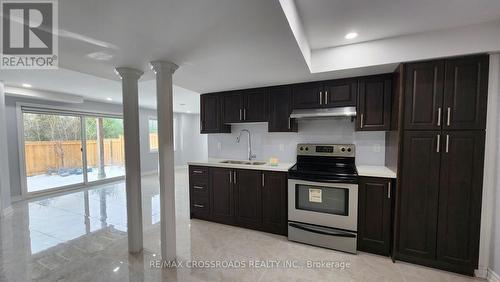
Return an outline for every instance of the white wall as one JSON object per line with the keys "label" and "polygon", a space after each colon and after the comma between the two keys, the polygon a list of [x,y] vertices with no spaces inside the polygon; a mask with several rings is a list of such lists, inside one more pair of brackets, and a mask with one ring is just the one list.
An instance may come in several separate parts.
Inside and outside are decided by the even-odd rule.
{"label": "white wall", "polygon": [[[483,204],[482,215],[481,238],[481,255],[479,263],[479,267],[488,267],[498,275],[500,274],[500,190],[500,167],[499,163],[500,155],[500,124],[498,118],[500,114],[500,54],[492,54],[490,57],[490,69],[488,107],[487,131],[485,165],[485,176],[483,190]],[[482,254],[488,255],[488,251],[490,256],[485,258]]]}
{"label": "white wall", "polygon": [[281,162],[295,162],[296,158],[296,145],[299,143],[323,143],[356,144],[356,160],[357,164],[371,165],[384,165],[385,159],[385,132],[354,132],[355,122],[351,122],[350,119],[327,119],[323,120],[303,120],[299,122],[299,133],[267,133],[267,123],[236,125],[232,125],[232,134],[210,134],[208,137],[208,154],[210,158],[246,159],[247,155],[247,138],[244,134],[240,143],[236,143],[236,139],[241,129],[247,129],[251,131],[252,135],[252,148],[258,160],[267,160],[271,157],[275,157],[279,158]]}
{"label": "white wall", "polygon": [[177,121],[177,135],[175,136],[176,140],[175,165],[178,166],[186,165],[188,161],[197,160],[205,160],[208,156],[208,143],[206,134],[200,134],[200,114],[187,114],[175,113],[174,117]]}
{"label": "white wall", "polygon": [[0,156],[2,156],[0,160],[0,216],[2,216],[5,208],[6,210],[10,205],[10,186],[9,163],[7,142],[6,138],[7,134],[6,127],[6,113],[4,85],[2,81],[0,81]]}

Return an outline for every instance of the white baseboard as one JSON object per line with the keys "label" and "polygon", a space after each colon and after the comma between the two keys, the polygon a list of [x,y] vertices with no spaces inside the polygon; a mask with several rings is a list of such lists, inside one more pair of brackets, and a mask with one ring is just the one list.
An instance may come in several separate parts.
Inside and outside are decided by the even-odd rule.
{"label": "white baseboard", "polygon": [[487,274],[487,278],[486,276],[487,281],[492,282],[500,282],[500,276],[491,269],[488,269]]}
{"label": "white baseboard", "polygon": [[487,278],[488,268],[486,267],[479,266],[478,269],[474,270],[474,276],[480,278],[485,279]]}

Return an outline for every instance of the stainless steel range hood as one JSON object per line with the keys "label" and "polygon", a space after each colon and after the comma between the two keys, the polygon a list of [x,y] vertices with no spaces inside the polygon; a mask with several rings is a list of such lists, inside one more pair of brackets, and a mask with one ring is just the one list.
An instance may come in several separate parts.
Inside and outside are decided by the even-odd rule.
{"label": "stainless steel range hood", "polygon": [[356,107],[339,107],[335,108],[313,109],[296,109],[291,113],[290,118],[298,119],[307,118],[318,118],[341,117],[351,117],[356,116]]}

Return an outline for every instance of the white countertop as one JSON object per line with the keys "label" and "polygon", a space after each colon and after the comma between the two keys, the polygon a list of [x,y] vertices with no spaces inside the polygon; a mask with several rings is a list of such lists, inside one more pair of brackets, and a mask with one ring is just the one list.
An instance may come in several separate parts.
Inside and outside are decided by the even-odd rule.
{"label": "white countertop", "polygon": [[356,166],[358,173],[359,176],[377,177],[388,178],[396,178],[397,176],[396,172],[395,172],[387,167],[383,166],[375,166],[359,165],[361,166]]}
{"label": "white countertop", "polygon": [[[221,161],[228,160],[232,159],[207,159],[209,160],[193,161],[189,161],[187,165],[207,166],[216,167],[223,167],[241,169],[248,169],[259,170],[274,171],[287,172],[289,168],[291,168],[295,163],[280,162],[277,166],[272,166],[267,162],[263,165],[255,165],[235,164],[221,163]],[[259,161],[261,160],[253,160],[253,162]],[[238,161],[246,161],[244,160],[235,160]]]}

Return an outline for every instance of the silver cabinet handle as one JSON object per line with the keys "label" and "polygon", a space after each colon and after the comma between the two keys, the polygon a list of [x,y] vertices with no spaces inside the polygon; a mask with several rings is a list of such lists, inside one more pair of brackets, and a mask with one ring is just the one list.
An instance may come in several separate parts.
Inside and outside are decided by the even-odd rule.
{"label": "silver cabinet handle", "polygon": [[291,127],[291,118],[288,118],[288,128],[290,131]]}
{"label": "silver cabinet handle", "polygon": [[388,184],[388,197],[390,200],[391,196],[391,181],[389,181]]}
{"label": "silver cabinet handle", "polygon": [[262,173],[262,187],[265,187],[265,175],[266,174]]}
{"label": "silver cabinet handle", "polygon": [[448,133],[446,136],[446,153],[450,152],[449,151],[449,138],[450,140]]}
{"label": "silver cabinet handle", "polygon": [[325,104],[328,104],[328,92],[329,91],[325,90]]}
{"label": "silver cabinet handle", "polygon": [[242,110],[240,107],[239,113],[240,119],[239,117],[240,121],[243,120],[242,115]]}
{"label": "silver cabinet handle", "polygon": [[237,175],[235,170],[234,173],[234,177],[233,178],[234,184],[237,184]]}
{"label": "silver cabinet handle", "polygon": [[229,171],[229,177],[230,183],[233,183],[232,175],[232,171]]}
{"label": "silver cabinet handle", "polygon": [[201,186],[194,185],[193,188],[196,189],[203,190],[204,188],[205,187]]}
{"label": "silver cabinet handle", "polygon": [[365,114],[361,113],[360,120],[360,128],[363,128],[364,124],[364,115]]}
{"label": "silver cabinet handle", "polygon": [[440,151],[440,134],[437,135],[437,139],[436,152],[439,153]]}
{"label": "silver cabinet handle", "polygon": [[246,120],[246,108],[243,108],[243,120]]}
{"label": "silver cabinet handle", "polygon": [[200,170],[193,170],[193,173],[200,174],[202,174],[204,172]]}
{"label": "silver cabinet handle", "polygon": [[451,109],[449,106],[447,109],[447,126],[450,126],[451,110]]}
{"label": "silver cabinet handle", "polygon": [[200,208],[204,208],[204,205],[197,204],[193,204],[194,206],[195,207]]}
{"label": "silver cabinet handle", "polygon": [[320,105],[324,104],[323,103],[323,98],[322,91],[320,91],[319,94],[320,101]]}
{"label": "silver cabinet handle", "polygon": [[441,120],[442,110],[440,106],[438,109],[438,115],[437,126],[441,126]]}

